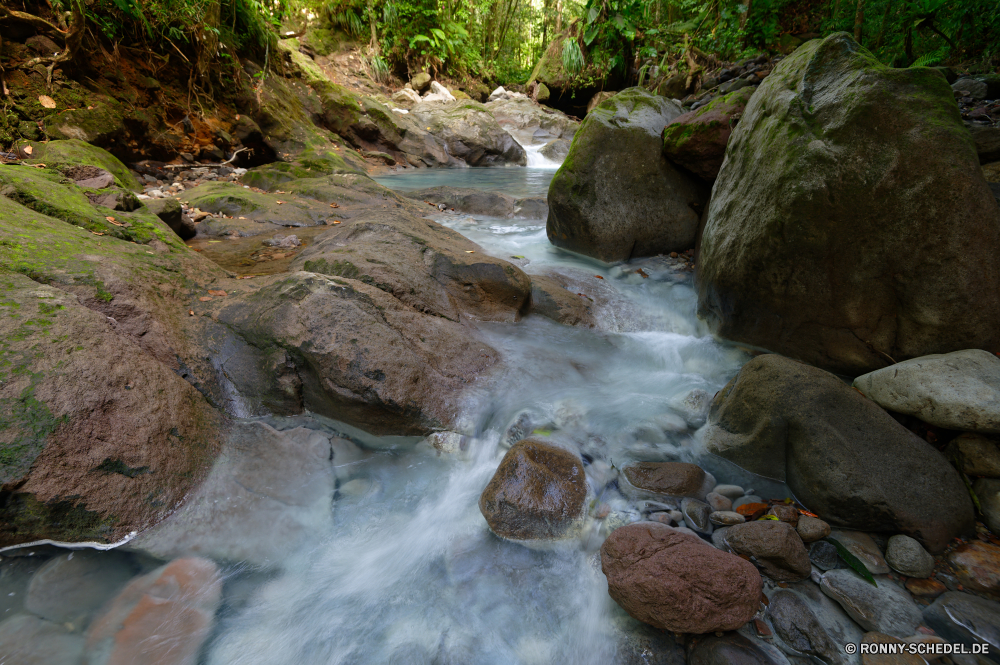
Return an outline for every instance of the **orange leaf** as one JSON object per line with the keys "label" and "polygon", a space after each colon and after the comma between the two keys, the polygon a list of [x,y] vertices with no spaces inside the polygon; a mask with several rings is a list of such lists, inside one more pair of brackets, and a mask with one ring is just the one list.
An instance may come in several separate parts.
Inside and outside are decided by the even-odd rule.
{"label": "orange leaf", "polygon": [[31,155],[33,152],[33,147],[29,145],[24,147],[23,146],[23,150],[27,155]]}
{"label": "orange leaf", "polygon": [[212,299],[212,297],[207,296],[203,296],[199,298],[199,301],[204,302],[211,301]]}
{"label": "orange leaf", "polygon": [[604,279],[603,277],[599,275],[595,275],[595,278],[603,280]]}
{"label": "orange leaf", "polygon": [[213,296],[220,296],[224,297],[228,294],[223,290],[208,290],[208,293]]}
{"label": "orange leaf", "polygon": [[40,95],[38,98],[40,104],[45,108],[52,109],[56,108],[56,104],[55,100],[50,97],[46,95]]}

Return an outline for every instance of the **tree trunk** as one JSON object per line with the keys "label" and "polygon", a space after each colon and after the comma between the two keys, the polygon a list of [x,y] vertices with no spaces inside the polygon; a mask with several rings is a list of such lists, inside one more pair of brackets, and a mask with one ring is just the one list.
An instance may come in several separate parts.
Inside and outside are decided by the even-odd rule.
{"label": "tree trunk", "polygon": [[860,44],[862,42],[864,15],[864,7],[863,0],[858,0],[857,4],[857,8],[855,16],[854,35],[855,40]]}
{"label": "tree trunk", "polygon": [[893,0],[888,0],[881,24],[878,36],[875,42],[875,48],[879,48],[882,46],[887,26],[893,3]]}

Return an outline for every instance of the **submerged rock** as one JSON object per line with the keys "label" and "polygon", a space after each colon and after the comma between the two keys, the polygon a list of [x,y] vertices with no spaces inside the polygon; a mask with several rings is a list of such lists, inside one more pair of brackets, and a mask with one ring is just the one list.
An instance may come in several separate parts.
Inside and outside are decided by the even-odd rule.
{"label": "submerged rock", "polygon": [[846,654],[843,644],[860,642],[863,632],[835,601],[824,595],[812,581],[805,581],[771,590],[767,610],[777,637],[795,652],[820,658],[824,662],[842,665],[862,663],[860,654]]}
{"label": "submerged rock", "polygon": [[526,439],[516,443],[508,450],[493,477],[481,494],[479,507],[491,530],[500,537],[533,546],[542,546],[562,540],[579,537],[585,515],[588,488],[581,460],[574,453],[540,440]]}
{"label": "submerged rock", "polygon": [[948,592],[941,595],[929,606],[923,610],[923,620],[937,634],[951,642],[972,646],[978,644],[989,644],[991,651],[1000,645],[1000,603],[959,592]]}
{"label": "submerged rock", "polygon": [[607,578],[611,597],[634,618],[662,629],[685,633],[705,633],[738,629],[754,617],[760,606],[761,577],[753,565],[736,556],[715,549],[697,537],[658,523],[643,522],[621,527],[610,534],[601,549],[602,569]]}
{"label": "submerged rock", "polygon": [[0,653],[11,662],[20,665],[78,665],[84,649],[84,639],[82,635],[71,632],[59,624],[41,619],[36,616],[24,614],[19,614],[8,618],[0,624]]}
{"label": "submerged rock", "polygon": [[895,421],[889,414],[830,373],[775,355],[762,355],[750,361],[715,398],[707,425],[700,435],[708,451],[721,456],[751,472],[785,482],[802,504],[832,525],[858,530],[900,532],[918,539],[930,552],[941,552],[955,536],[971,531],[973,523],[972,503],[962,480],[942,454]]}
{"label": "submerged rock", "polygon": [[111,603],[104,614],[91,624],[86,641],[86,662],[90,665],[115,665],[119,663],[154,663],[165,665],[192,665],[197,662],[202,645],[210,634],[221,599],[222,581],[217,565],[205,559],[189,558],[176,560],[132,581]]}
{"label": "submerged rock", "polygon": [[681,114],[678,102],[651,94],[639,87],[618,93],[589,113],[576,135],[568,155],[551,182],[548,196],[549,210],[546,233],[554,245],[608,262],[685,250],[694,246],[699,217],[708,196],[707,188],[666,161],[660,150],[660,134],[664,126]]}
{"label": "submerged rock", "polygon": [[896,69],[885,67],[843,32],[807,43],[780,63],[754,94],[729,142],[727,157],[716,182],[701,241],[698,265],[699,313],[720,336],[769,349],[839,373],[857,375],[908,358],[969,348],[1000,350],[1000,268],[993,259],[1000,251],[1000,212],[980,169],[972,140],[958,113],[951,90],[939,72],[924,68]]}
{"label": "submerged rock", "polygon": [[765,643],[752,641],[739,633],[729,633],[721,636],[710,636],[703,640],[697,641],[691,649],[687,662],[691,665],[787,665],[788,661],[774,646]]}
{"label": "submerged rock", "polygon": [[866,396],[888,410],[915,416],[930,424],[949,429],[1000,434],[1000,357],[977,348],[940,355],[931,355],[904,361],[883,369],[866,374],[855,379],[853,386]]}
{"label": "submerged rock", "polygon": [[137,565],[125,554],[118,552],[103,552],[82,550],[54,557],[45,563],[32,578],[27,590],[25,609],[49,621],[59,624],[71,624],[78,630],[86,626],[94,612],[119,591],[139,570]]}

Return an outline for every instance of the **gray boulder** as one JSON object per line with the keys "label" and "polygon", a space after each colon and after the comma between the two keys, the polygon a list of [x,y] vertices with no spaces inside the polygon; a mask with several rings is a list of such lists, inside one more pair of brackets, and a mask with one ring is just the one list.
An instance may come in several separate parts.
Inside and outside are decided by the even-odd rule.
{"label": "gray boulder", "polygon": [[732,381],[716,396],[701,437],[707,451],[727,459],[753,473],[785,482],[803,504],[831,525],[858,530],[900,532],[916,538],[931,552],[941,552],[955,536],[969,532],[973,525],[972,504],[963,482],[942,454],[899,424],[881,408],[828,372],[776,355],[761,355],[746,364]]}
{"label": "gray boulder", "polygon": [[1000,161],[1000,127],[986,126],[975,126],[970,128],[975,143],[978,156],[981,164],[985,164]]}
{"label": "gray boulder", "polygon": [[665,125],[681,114],[680,103],[650,93],[640,88],[633,88],[619,93],[594,109],[583,122],[562,165],[551,182],[548,197],[547,234],[553,245],[608,262],[687,249],[694,246],[699,218],[708,197],[707,187],[672,166],[660,152],[660,134]]}
{"label": "gray boulder", "polygon": [[946,456],[954,462],[959,470],[970,476],[989,478],[1000,478],[1000,447],[995,437],[989,437],[974,433],[965,433],[952,440],[945,452]]}
{"label": "gray boulder", "polygon": [[885,409],[914,416],[930,424],[949,429],[990,433],[1000,433],[1000,357],[977,348],[940,355],[931,355],[912,359],[857,377],[853,386]]}
{"label": "gray boulder", "polygon": [[775,351],[833,371],[856,376],[908,358],[969,348],[1000,350],[1000,267],[993,258],[1000,252],[1000,211],[980,170],[974,144],[957,111],[951,89],[938,72],[926,68],[892,69],[884,66],[844,32],[807,43],[782,61],[754,93],[729,141],[726,159],[716,181],[701,240],[698,267],[699,313],[720,336]]}
{"label": "gray boulder", "polygon": [[907,637],[913,635],[917,626],[922,622],[921,611],[906,591],[888,578],[880,576],[876,578],[878,587],[863,579],[852,570],[844,568],[827,571],[822,577],[820,585],[823,592],[838,602],[851,617],[866,630],[879,632],[898,637]]}
{"label": "gray boulder", "polygon": [[951,87],[956,92],[968,93],[968,96],[978,100],[986,98],[988,89],[986,82],[967,77],[956,80]]}
{"label": "gray boulder", "polygon": [[486,107],[500,125],[511,134],[530,137],[537,142],[545,142],[555,139],[571,140],[580,126],[580,122],[555,109],[541,105],[526,97],[502,98],[486,103]]}
{"label": "gray boulder", "polygon": [[[473,166],[526,165],[526,155],[523,149],[508,132],[501,127],[483,104],[469,100],[423,102],[413,107],[406,119],[397,120],[403,137],[397,147],[404,153],[415,156],[429,165],[463,165]],[[418,131],[408,131],[411,125],[416,127]]]}

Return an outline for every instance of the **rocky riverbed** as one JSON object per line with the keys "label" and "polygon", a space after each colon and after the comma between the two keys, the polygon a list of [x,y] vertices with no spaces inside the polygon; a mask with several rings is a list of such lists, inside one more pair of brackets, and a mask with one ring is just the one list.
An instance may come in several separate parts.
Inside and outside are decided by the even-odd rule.
{"label": "rocky riverbed", "polygon": [[[124,162],[79,138],[20,142],[0,170],[0,444],[0,661],[16,663],[551,663],[875,663],[846,644],[962,644],[970,653],[924,657],[947,665],[985,662],[971,648],[1000,648],[1000,348],[995,348],[997,278],[991,257],[1000,233],[989,80],[955,79],[933,69],[887,70],[844,34],[806,43],[782,61],[742,64],[701,97],[674,100],[633,88],[598,103],[582,123],[503,90],[485,103],[459,99],[427,76],[391,102],[347,95],[290,39],[281,46],[291,77],[270,80],[260,111],[242,121],[242,146],[265,145],[279,160],[240,166],[223,152]],[[532,153],[559,162],[560,169],[523,168]],[[501,165],[505,168],[443,171],[426,166]]]}

